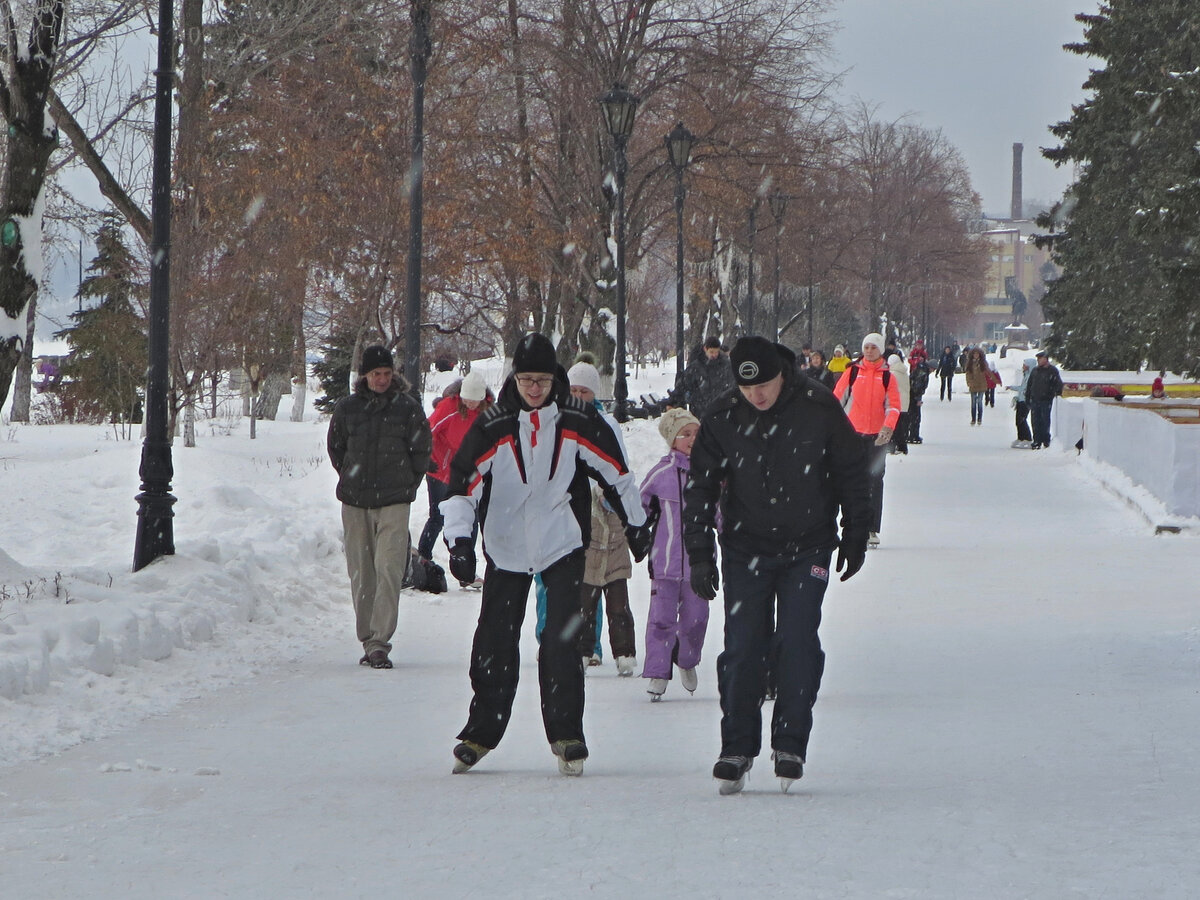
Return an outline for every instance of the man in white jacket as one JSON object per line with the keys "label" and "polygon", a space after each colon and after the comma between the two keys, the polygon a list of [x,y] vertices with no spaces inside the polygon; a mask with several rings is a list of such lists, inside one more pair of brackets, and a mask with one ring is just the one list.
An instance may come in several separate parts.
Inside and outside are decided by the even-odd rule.
{"label": "man in white jacket", "polygon": [[616,436],[594,408],[571,397],[566,375],[548,338],[536,333],[524,336],[513,355],[513,372],[500,391],[496,404],[476,420],[452,462],[447,499],[441,505],[452,574],[461,581],[474,581],[476,561],[470,534],[478,518],[487,566],[470,670],[473,694],[468,720],[454,749],[456,774],[466,772],[499,743],[508,725],[518,680],[520,632],[533,575],[540,574],[547,591],[547,616],[538,661],[542,712],[546,735],[563,774],[578,775],[588,754],[583,732],[584,670],[576,646],[581,620],[580,595],[590,520],[590,479],[597,481],[624,525],[634,559],[644,558],[651,542],[638,489]]}

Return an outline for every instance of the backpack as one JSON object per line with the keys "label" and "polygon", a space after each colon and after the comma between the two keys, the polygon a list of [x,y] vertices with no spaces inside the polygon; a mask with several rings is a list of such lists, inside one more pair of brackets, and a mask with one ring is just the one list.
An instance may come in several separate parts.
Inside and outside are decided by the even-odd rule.
{"label": "backpack", "polygon": [[[859,365],[855,363],[849,367],[850,374],[847,389],[842,401],[843,407],[847,407],[850,401],[854,383],[858,376],[859,370]],[[885,394],[889,386],[891,378],[889,370],[882,371],[882,383],[884,388]]]}
{"label": "backpack", "polygon": [[449,589],[444,569],[439,565],[431,560],[422,560],[416,552],[410,550],[408,565],[402,583],[402,587],[411,587],[415,589],[431,593],[444,593]]}

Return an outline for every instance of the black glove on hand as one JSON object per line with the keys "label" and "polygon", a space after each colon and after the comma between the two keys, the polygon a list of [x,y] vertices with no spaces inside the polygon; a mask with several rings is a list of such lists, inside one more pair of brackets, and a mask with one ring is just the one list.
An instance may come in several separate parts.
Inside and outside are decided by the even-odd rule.
{"label": "black glove on hand", "polygon": [[639,526],[628,526],[625,531],[626,538],[630,551],[637,562],[642,561],[648,554],[652,544],[653,534],[650,526],[646,524]]}
{"label": "black glove on hand", "polygon": [[693,591],[697,596],[709,601],[714,599],[719,588],[719,578],[715,563],[710,561],[698,563],[692,563],[690,570],[690,584]]}
{"label": "black glove on hand", "polygon": [[848,543],[844,540],[839,547],[837,554],[836,571],[841,572],[845,567],[845,572],[841,576],[840,581],[846,581],[859,571],[865,562],[866,550],[865,542],[857,541]]}
{"label": "black glove on hand", "polygon": [[450,551],[449,566],[451,574],[461,583],[470,583],[476,581],[476,556],[470,538],[458,538]]}

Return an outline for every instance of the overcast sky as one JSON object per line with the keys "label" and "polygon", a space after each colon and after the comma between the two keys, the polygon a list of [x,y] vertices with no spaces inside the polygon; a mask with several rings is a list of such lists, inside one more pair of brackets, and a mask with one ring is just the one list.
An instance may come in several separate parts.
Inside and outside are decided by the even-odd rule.
{"label": "overcast sky", "polygon": [[842,97],[858,97],[879,105],[877,116],[889,121],[911,112],[913,122],[940,130],[962,153],[976,190],[982,197],[985,214],[1007,216],[1010,208],[1012,143],[1023,142],[1023,193],[1025,200],[1055,201],[1073,178],[1070,170],[1054,168],[1037,149],[1058,143],[1047,127],[1070,117],[1072,104],[1086,99],[1082,84],[1098,60],[1066,52],[1061,45],[1083,39],[1082,26],[1073,19],[1078,12],[1096,13],[1099,2],[1082,0],[841,0],[834,14],[842,26],[834,41],[836,68],[845,71]]}

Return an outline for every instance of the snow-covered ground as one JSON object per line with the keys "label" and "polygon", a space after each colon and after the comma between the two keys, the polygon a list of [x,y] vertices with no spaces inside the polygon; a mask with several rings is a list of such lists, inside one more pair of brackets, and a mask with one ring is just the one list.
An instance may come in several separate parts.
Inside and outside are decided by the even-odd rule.
{"label": "snow-covered ground", "polygon": [[[592,756],[581,779],[559,777],[539,722],[531,614],[515,715],[503,744],[467,776],[452,776],[450,751],[469,704],[468,654],[479,594],[404,594],[391,672],[359,668],[323,421],[261,422],[252,443],[243,422],[229,434],[201,432],[198,449],[174,449],[177,554],[131,575],[140,441],[118,442],[104,428],[7,426],[0,430],[0,481],[8,510],[0,551],[0,897],[475,897],[1190,898],[1200,890],[1200,610],[1195,602],[1195,533],[1155,537],[1143,518],[1098,484],[1074,453],[1017,451],[1004,391],[980,428],[970,428],[966,393],[939,404],[935,384],[925,407],[924,444],[889,460],[882,546],[852,581],[830,587],[822,632],[828,658],[805,779],[782,795],[764,756],[741,796],[720,798],[709,775],[719,749],[715,669],[722,619],[715,609],[695,697],[673,682],[663,703],[650,705],[640,679],[618,679],[611,663],[589,672],[586,725]],[[653,422],[632,422],[625,438],[641,472],[665,450]],[[649,596],[642,566],[630,586],[641,639]],[[414,508],[414,533],[423,521],[422,497]],[[662,380],[635,381],[634,394]]]}

